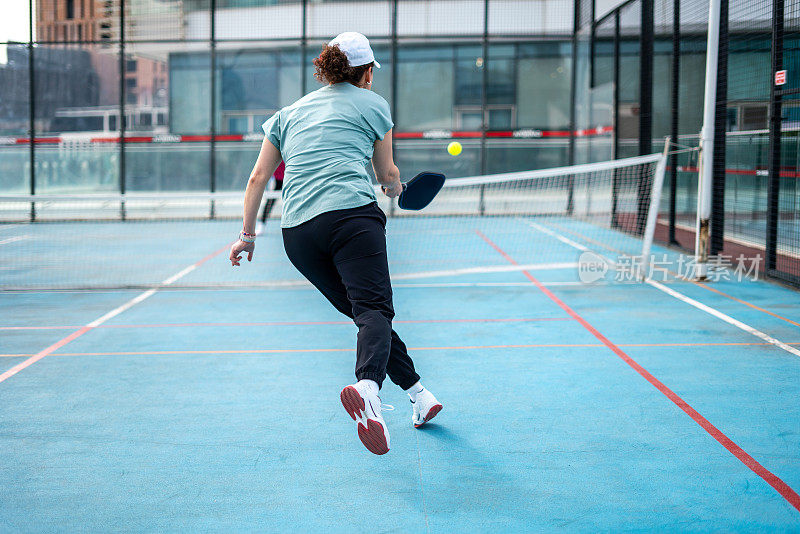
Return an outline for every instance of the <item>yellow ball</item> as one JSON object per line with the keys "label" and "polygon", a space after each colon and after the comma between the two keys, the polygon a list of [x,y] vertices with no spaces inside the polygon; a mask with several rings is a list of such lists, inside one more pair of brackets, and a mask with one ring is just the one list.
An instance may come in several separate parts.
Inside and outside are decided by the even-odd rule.
{"label": "yellow ball", "polygon": [[462,151],[462,146],[459,142],[455,141],[453,141],[447,146],[447,150],[450,155],[455,156],[459,155]]}

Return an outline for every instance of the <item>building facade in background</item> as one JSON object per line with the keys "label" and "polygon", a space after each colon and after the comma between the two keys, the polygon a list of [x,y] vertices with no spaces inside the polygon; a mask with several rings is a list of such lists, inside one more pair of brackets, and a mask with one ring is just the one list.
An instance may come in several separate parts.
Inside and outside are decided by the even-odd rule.
{"label": "building facade in background", "polygon": [[[395,122],[397,159],[405,177],[425,168],[442,169],[451,177],[564,165],[569,161],[573,17],[572,0],[317,1],[215,0],[213,15],[211,0],[39,0],[35,6],[36,36],[31,72],[27,74],[28,48],[19,44],[14,69],[0,65],[0,84],[14,76],[33,80],[36,143],[33,174],[23,145],[10,147],[8,137],[24,133],[25,84],[17,84],[21,108],[0,116],[0,135],[7,136],[0,155],[0,166],[8,169],[2,189],[26,191],[31,173],[35,176],[37,192],[90,191],[124,186],[125,190],[235,189],[242,187],[258,150],[262,123],[274,112],[320,86],[311,63],[325,42],[341,31],[356,30],[368,35],[382,64],[373,88],[391,103]],[[461,140],[465,151],[455,159],[444,148],[453,136]],[[63,74],[64,85],[57,88],[48,83],[54,68]],[[59,53],[64,57],[54,65],[50,58]],[[100,169],[109,175],[86,174]]]}
{"label": "building facade in background", "polygon": [[[598,161],[660,151],[667,135],[681,147],[696,147],[701,124],[705,74],[708,0],[301,0],[36,0],[33,16],[36,37],[29,43],[5,43],[7,62],[0,65],[0,192],[73,193],[108,191],[242,190],[262,141],[261,124],[277,110],[319,87],[311,61],[336,33],[355,29],[369,36],[382,67],[372,87],[390,103],[395,124],[395,155],[404,178],[426,169],[444,171],[450,178]],[[712,252],[726,251],[732,241],[765,251],[767,272],[794,282],[800,281],[798,151],[800,119],[800,0],[723,0],[717,96]],[[687,249],[693,249],[697,180],[697,151],[678,154],[671,161],[658,238]],[[444,148],[454,138],[464,146],[461,156],[451,157]],[[784,70],[780,85],[773,73]]]}

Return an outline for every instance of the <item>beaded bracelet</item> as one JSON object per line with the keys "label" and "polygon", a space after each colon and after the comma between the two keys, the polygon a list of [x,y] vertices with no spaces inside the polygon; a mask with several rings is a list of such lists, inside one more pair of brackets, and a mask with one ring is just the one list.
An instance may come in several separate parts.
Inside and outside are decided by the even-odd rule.
{"label": "beaded bracelet", "polygon": [[254,243],[255,241],[256,235],[247,233],[245,231],[241,231],[239,237],[240,240],[247,243]]}

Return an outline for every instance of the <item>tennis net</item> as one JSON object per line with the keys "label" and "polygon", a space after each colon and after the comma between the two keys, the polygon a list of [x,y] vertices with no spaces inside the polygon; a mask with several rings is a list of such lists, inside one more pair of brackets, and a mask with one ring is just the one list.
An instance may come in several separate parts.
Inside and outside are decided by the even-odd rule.
{"label": "tennis net", "polygon": [[[430,206],[418,212],[400,210],[381,194],[379,203],[388,215],[387,238],[392,279],[409,283],[503,283],[512,271],[529,270],[564,272],[576,280],[584,252],[593,251],[607,257],[615,255],[647,256],[653,234],[666,160],[660,154],[542,170],[450,179]],[[277,201],[264,235],[259,238],[253,263],[235,269],[230,266],[227,250],[241,227],[243,192],[207,193],[154,193],[59,195],[0,195],[0,290],[180,287],[273,287],[306,285],[283,254],[279,228],[280,192],[269,191],[264,195]]]}

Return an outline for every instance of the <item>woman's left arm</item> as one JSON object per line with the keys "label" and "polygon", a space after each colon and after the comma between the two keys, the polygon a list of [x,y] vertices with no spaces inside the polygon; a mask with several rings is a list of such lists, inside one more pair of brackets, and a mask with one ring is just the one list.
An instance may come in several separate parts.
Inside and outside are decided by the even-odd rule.
{"label": "woman's left arm", "polygon": [[[249,179],[245,193],[243,224],[243,232],[249,235],[254,235],[256,218],[263,194],[269,179],[280,164],[282,157],[279,151],[265,135],[259,155]],[[239,255],[243,252],[248,252],[248,261],[252,260],[254,249],[254,242],[244,241],[240,238],[231,248],[230,259],[233,266],[238,266],[241,259]]]}

